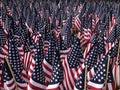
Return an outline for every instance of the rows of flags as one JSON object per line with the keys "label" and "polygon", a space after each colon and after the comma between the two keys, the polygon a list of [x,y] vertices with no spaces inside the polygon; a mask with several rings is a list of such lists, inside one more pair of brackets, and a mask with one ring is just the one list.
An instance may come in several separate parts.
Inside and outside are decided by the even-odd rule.
{"label": "rows of flags", "polygon": [[90,1],[78,0],[32,0],[1,0],[0,3],[0,89],[5,90],[117,90],[120,86],[120,48],[120,15],[120,4],[116,1],[100,1],[92,0]]}

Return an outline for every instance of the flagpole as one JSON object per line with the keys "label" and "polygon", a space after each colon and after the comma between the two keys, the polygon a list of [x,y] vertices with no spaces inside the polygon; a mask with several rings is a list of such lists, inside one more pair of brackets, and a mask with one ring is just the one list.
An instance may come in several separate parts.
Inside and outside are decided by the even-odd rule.
{"label": "flagpole", "polygon": [[86,90],[86,82],[87,70],[87,64],[85,67],[85,73],[84,84],[84,90]]}
{"label": "flagpole", "polygon": [[9,58],[5,57],[5,60],[9,68],[13,78],[13,79],[15,83],[15,87],[16,86],[15,90],[18,90],[17,81],[16,80],[13,72],[8,59]]}
{"label": "flagpole", "polygon": [[118,67],[119,54],[120,50],[119,47],[120,49],[120,41],[119,39],[119,43],[117,56],[116,64],[115,75],[115,89],[117,85],[117,81],[116,83],[117,79],[117,75],[116,77],[117,73],[116,71]]}
{"label": "flagpole", "polygon": [[108,54],[108,58],[107,67],[106,77],[105,82],[105,89],[103,90],[107,90],[107,86],[108,74],[110,62],[110,56]]}

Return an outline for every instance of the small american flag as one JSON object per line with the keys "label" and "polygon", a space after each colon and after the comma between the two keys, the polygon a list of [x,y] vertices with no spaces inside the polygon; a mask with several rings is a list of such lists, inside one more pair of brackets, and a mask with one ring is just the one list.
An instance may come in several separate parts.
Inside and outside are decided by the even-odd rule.
{"label": "small american flag", "polygon": [[97,62],[98,52],[98,47],[99,43],[96,43],[91,49],[88,55],[88,56],[85,61],[79,68],[75,75],[76,80],[77,79],[79,75],[80,75],[82,71],[85,67],[86,64],[88,66],[88,70],[94,66]]}
{"label": "small american flag", "polygon": [[4,61],[4,67],[3,71],[4,69],[3,75],[4,85],[5,87],[3,88],[10,90],[8,89],[15,90],[16,86],[14,85],[17,83],[15,83],[9,68],[6,61],[5,63]]}
{"label": "small american flag", "polygon": [[[64,90],[64,88],[62,84],[64,76],[63,75],[62,62],[60,60],[60,54],[58,50],[57,49],[54,53],[53,62],[53,66],[52,77],[50,81],[50,83],[47,88],[47,90]],[[62,85],[62,86],[61,87],[61,85]]]}
{"label": "small american flag", "polygon": [[42,62],[44,57],[43,46],[42,38],[39,39],[39,43],[36,47],[36,50],[34,58],[35,64],[33,68],[33,71],[31,75],[30,80],[29,80],[27,89],[30,90],[34,90],[32,89],[39,90],[45,90],[46,87],[45,82],[45,78],[43,69],[42,64]]}
{"label": "small american flag", "polygon": [[43,67],[46,79],[48,82],[50,81],[52,73],[52,61],[54,53],[54,50],[56,45],[55,38],[53,36],[51,37],[50,46],[48,47],[48,51],[44,59],[42,65],[43,63]]}
{"label": "small american flag", "polygon": [[87,83],[87,87],[90,89],[94,90],[98,89],[102,89],[103,88],[105,83],[104,83],[106,79],[107,67],[108,57],[107,54],[103,61],[100,61],[102,62],[98,64],[97,70],[93,78]]}
{"label": "small american flag", "polygon": [[[111,58],[112,58],[116,57],[117,53],[118,48],[117,50],[118,47],[118,43],[117,40],[114,44],[114,46],[109,50],[105,56],[103,56],[99,62],[93,67],[92,66],[92,70],[91,68],[87,75],[88,76],[88,80],[90,80],[94,75],[97,70],[96,67],[97,69],[98,65],[100,62],[101,60],[101,62],[104,61],[104,60],[107,54],[108,56],[109,54]],[[116,54],[115,55],[115,53],[116,53]]]}
{"label": "small american flag", "polygon": [[64,76],[64,85],[67,90],[72,90],[74,87],[75,82],[74,75],[77,71],[79,64],[80,66],[81,59],[83,59],[82,50],[80,46],[80,41],[77,37],[76,43],[75,41],[74,46],[67,57],[64,59],[63,63],[64,73],[65,71]]}
{"label": "small american flag", "polygon": [[61,34],[60,33],[57,43],[58,41],[58,47],[60,51],[60,57],[62,61],[63,61],[68,54],[69,54],[70,50],[69,48],[68,50],[62,38]]}
{"label": "small american flag", "polygon": [[[17,49],[15,45],[15,41],[13,39],[9,39],[8,46],[9,44],[8,53],[8,57],[12,70],[14,74],[14,76],[16,80],[17,85],[19,89],[26,89],[27,85],[27,84],[23,79],[22,77],[24,70],[23,66],[18,53]],[[6,76],[5,79],[6,82],[5,83],[8,87],[7,86],[8,90],[11,86],[11,89],[13,84],[14,84],[12,79],[14,78],[12,77]],[[5,72],[5,75],[9,75],[9,73],[7,72]],[[9,79],[6,78],[9,77]]]}

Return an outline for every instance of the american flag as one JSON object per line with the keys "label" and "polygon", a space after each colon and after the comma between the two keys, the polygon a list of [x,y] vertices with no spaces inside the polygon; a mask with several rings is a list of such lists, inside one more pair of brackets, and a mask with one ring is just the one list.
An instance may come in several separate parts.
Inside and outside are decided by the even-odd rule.
{"label": "american flag", "polygon": [[16,86],[14,85],[16,84],[13,78],[9,68],[6,61],[4,63],[4,67],[3,71],[4,69],[3,76],[4,84],[4,88],[10,90],[8,89],[12,90],[15,90]]}
{"label": "american flag", "polygon": [[60,55],[59,50],[56,50],[54,53],[53,61],[51,62],[53,62],[53,66],[52,77],[50,81],[50,83],[47,88],[47,90],[64,90],[63,84],[63,80],[64,76],[63,77],[64,73],[63,75],[62,62],[60,60]]}
{"label": "american flag", "polygon": [[[97,38],[98,38],[98,33],[95,32],[91,37],[91,39],[86,48],[84,52],[84,58],[87,58],[89,53],[89,52],[95,43]],[[84,39],[83,38],[83,40],[84,40]]]}
{"label": "american flag", "polygon": [[67,57],[64,59],[63,64],[63,68],[65,73],[64,74],[64,85],[67,90],[72,90],[74,87],[75,82],[74,75],[77,71],[78,67],[80,64],[81,59],[83,59],[82,50],[80,46],[80,41],[77,37],[76,43],[75,41],[74,46]]}
{"label": "american flag", "polygon": [[62,61],[66,58],[65,57],[69,54],[70,50],[69,48],[68,50],[62,38],[61,34],[60,33],[58,40],[57,39],[58,45],[58,47],[60,51],[60,57]]}
{"label": "american flag", "polygon": [[[89,81],[93,78],[95,78],[93,77],[97,74],[95,73],[98,72],[99,68],[98,68],[100,64],[102,64],[105,60],[105,58],[109,55],[107,54],[104,56],[103,56],[101,60],[87,73],[87,80]],[[108,75],[107,86],[108,90],[114,90],[115,86],[115,85],[112,72],[112,68],[111,64],[109,68]]]}
{"label": "american flag", "polygon": [[[14,76],[16,80],[17,85],[19,89],[26,89],[27,85],[27,83],[23,80],[22,75],[25,73],[21,73],[25,71],[24,70],[21,60],[20,62],[20,59],[17,49],[15,45],[15,41],[13,39],[9,39],[9,44],[8,42],[9,47],[8,50],[9,54],[8,52],[8,57],[12,70],[14,74]],[[8,75],[8,72],[5,72],[6,77],[5,78],[5,85],[9,86],[7,87],[9,90],[10,86],[12,88],[13,83],[13,79],[12,81],[13,77],[6,76]],[[9,79],[6,78],[9,77]],[[6,67],[5,68],[6,70]]]}
{"label": "american flag", "polygon": [[106,56],[107,55],[111,55],[109,56],[112,58],[113,58],[117,56],[118,47],[118,43],[117,40],[114,44],[114,45],[107,53],[107,54],[106,53],[104,57],[104,54],[103,56],[99,62],[93,67],[91,68],[87,75],[89,81],[92,77],[93,77],[96,71],[96,69],[98,66],[100,62],[104,61],[104,60]]}
{"label": "american flag", "polygon": [[76,80],[77,79],[81,73],[82,71],[85,67],[86,64],[88,66],[88,70],[94,66],[97,62],[97,58],[99,54],[98,53],[98,47],[99,43],[97,43],[95,44],[94,45],[91,49],[88,55],[88,56],[85,61],[79,68],[75,75]]}
{"label": "american flag", "polygon": [[[75,18],[75,26],[77,30],[80,30],[81,28],[82,21],[82,17],[86,9],[86,7],[85,2],[84,4],[80,6],[81,11]],[[82,9],[81,10],[81,8],[82,8]]]}
{"label": "american flag", "polygon": [[74,24],[77,30],[80,30],[81,26],[81,22],[78,14],[75,18],[75,24]]}
{"label": "american flag", "polygon": [[[24,46],[21,41],[19,37],[20,36],[14,35],[13,38],[15,42],[16,48],[20,57],[20,59],[24,68],[25,68],[24,63]],[[25,71],[23,71],[22,73],[22,77],[27,83],[28,79],[27,76],[27,72]]]}
{"label": "american flag", "polygon": [[[32,41],[28,43],[30,43],[30,46],[27,47],[24,55],[24,64],[26,68],[27,71],[28,69],[28,78],[29,80],[32,73],[33,69],[33,68],[35,64],[34,58],[33,58],[35,54],[36,49],[36,45],[37,45],[35,42],[35,41],[31,35],[29,38],[30,41]],[[39,41],[41,37],[38,37],[38,45],[40,42]],[[27,50],[28,47],[28,52]],[[30,50],[29,51],[29,49],[30,49]]]}
{"label": "american flag", "polygon": [[108,57],[107,54],[103,61],[101,61],[101,64],[100,62],[97,68],[97,70],[93,78],[87,83],[87,87],[90,89],[94,90],[98,89],[96,90],[100,90],[105,86],[103,85],[107,83],[105,83],[106,78],[107,68],[108,61]]}
{"label": "american flag", "polygon": [[33,53],[33,52],[30,47],[30,41],[28,37],[24,45],[24,61],[23,62],[26,70],[29,70],[31,61],[32,61]]}
{"label": "american flag", "polygon": [[52,35],[50,42],[50,46],[48,47],[48,51],[44,59],[42,65],[43,63],[43,67],[45,75],[46,80],[49,82],[51,78],[52,72],[52,63],[54,52],[54,51],[56,44],[55,39]]}
{"label": "american flag", "polygon": [[91,29],[87,27],[85,27],[83,28],[84,32],[83,30],[84,37],[81,41],[81,46],[83,46],[89,43],[90,39],[91,39],[92,33]]}
{"label": "american flag", "polygon": [[34,65],[32,74],[31,75],[30,79],[28,83],[27,89],[30,90],[34,90],[32,89],[39,90],[45,90],[46,87],[45,82],[45,78],[43,69],[42,64],[43,59],[44,59],[43,44],[42,38],[39,39],[39,43],[36,47],[36,50],[34,58],[35,65]]}

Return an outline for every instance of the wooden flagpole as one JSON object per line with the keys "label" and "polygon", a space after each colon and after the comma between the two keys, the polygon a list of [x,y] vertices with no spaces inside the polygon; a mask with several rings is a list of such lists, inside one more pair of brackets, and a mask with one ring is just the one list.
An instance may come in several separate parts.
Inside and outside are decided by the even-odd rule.
{"label": "wooden flagpole", "polygon": [[103,90],[107,90],[107,85],[108,75],[110,62],[110,56],[108,54],[108,58],[107,67],[106,77],[105,82],[105,89]]}
{"label": "wooden flagpole", "polygon": [[84,84],[84,90],[86,90],[86,82],[87,70],[87,64],[85,67],[85,73]]}
{"label": "wooden flagpole", "polygon": [[13,79],[15,83],[15,87],[16,86],[15,90],[18,90],[18,88],[16,80],[13,72],[8,59],[9,58],[5,57],[5,60],[9,68],[13,78]]}
{"label": "wooden flagpole", "polygon": [[119,44],[118,48],[117,59],[115,65],[116,63],[115,75],[115,87],[117,87],[117,80],[116,82],[117,79],[117,75],[116,77],[117,73],[116,71],[118,67],[119,54],[120,50],[119,47],[120,49],[120,41],[119,39]]}

